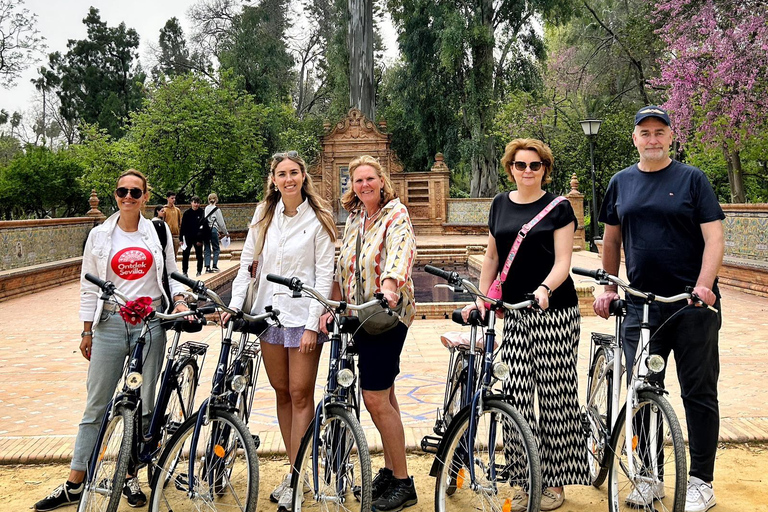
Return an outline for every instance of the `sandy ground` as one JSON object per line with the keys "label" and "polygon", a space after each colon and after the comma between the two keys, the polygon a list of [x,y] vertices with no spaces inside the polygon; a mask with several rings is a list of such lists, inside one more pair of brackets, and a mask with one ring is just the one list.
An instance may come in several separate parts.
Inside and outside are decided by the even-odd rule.
{"label": "sandy ground", "polygon": [[[768,501],[765,486],[768,481],[768,445],[729,444],[720,446],[717,459],[715,489],[718,502],[715,512],[768,511]],[[0,510],[9,512],[28,509],[39,499],[43,497],[68,475],[68,467],[63,464],[51,465],[0,466]],[[407,511],[411,512],[426,512],[434,509],[434,479],[427,475],[433,459],[432,455],[408,454],[409,471],[414,475],[419,496],[419,503]],[[570,486],[566,488],[566,503],[560,510],[564,512],[607,510],[606,487],[599,488]],[[260,459],[260,488],[259,511],[275,511],[277,506],[269,502],[268,495],[278,483],[287,468],[284,458]],[[374,473],[382,465],[383,459],[379,456],[373,456]],[[134,511],[123,501],[120,511]],[[73,506],[59,510],[74,510]]]}

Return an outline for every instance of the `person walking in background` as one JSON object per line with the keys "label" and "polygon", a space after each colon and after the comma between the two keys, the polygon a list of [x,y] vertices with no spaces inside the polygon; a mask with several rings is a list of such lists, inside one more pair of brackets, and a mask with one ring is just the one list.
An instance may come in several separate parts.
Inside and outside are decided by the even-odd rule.
{"label": "person walking in background", "polygon": [[[649,321],[654,340],[649,351],[666,359],[674,350],[689,439],[690,467],[685,512],[703,512],[717,504],[712,485],[719,432],[719,411],[717,385],[719,374],[719,330],[721,326],[720,294],[717,285],[717,275],[724,255],[723,212],[707,176],[699,169],[673,160],[668,156],[673,139],[668,112],[651,104],[637,111],[632,138],[640,157],[639,162],[617,173],[610,181],[598,220],[605,223],[602,264],[607,273],[618,275],[621,247],[623,243],[628,280],[632,287],[663,296],[681,294],[689,285],[700,299],[719,310],[716,314],[705,308],[689,308],[686,303],[666,304],[652,303]],[[633,361],[640,335],[643,303],[629,295],[626,299],[628,311],[622,326],[626,361]],[[619,298],[616,285],[611,285],[595,300],[594,310],[601,317],[608,318],[610,302]],[[637,503],[647,503],[662,498],[663,482],[649,483],[637,489]],[[663,387],[666,365],[665,370],[655,376]]]}
{"label": "person walking in background", "polygon": [[168,191],[166,195],[167,201],[165,208],[165,221],[169,226],[172,236],[174,252],[174,258],[176,258],[180,245],[180,227],[182,215],[180,209],[175,206],[176,202],[176,193],[172,191]]}
{"label": "person walking in background", "polygon": [[208,222],[211,233],[210,238],[204,241],[205,264],[206,272],[219,272],[218,263],[220,252],[220,236],[229,236],[222,212],[218,205],[218,197],[216,193],[211,193],[208,197],[208,204],[205,208],[204,215]]}
{"label": "person walking in background", "polygon": [[[279,310],[283,328],[269,328],[261,338],[261,348],[269,382],[275,391],[278,422],[291,467],[293,468],[301,440],[314,416],[314,392],[320,355],[327,336],[319,333],[319,320],[324,308],[321,304],[308,298],[294,299],[289,289],[265,280],[268,273],[297,278],[327,297],[332,287],[336,228],[330,208],[314,187],[305,162],[295,151],[273,154],[267,192],[263,202],[257,207],[247,235],[240,261],[240,268],[232,286],[231,309],[243,309],[252,275],[258,281],[256,293],[247,313],[258,314],[270,305]],[[278,510],[290,510],[292,495],[290,470],[270,496],[271,501],[278,503]],[[225,324],[230,316],[224,313],[221,320]]]}
{"label": "person walking in background", "polygon": [[[480,291],[487,292],[497,275],[502,274],[502,299],[509,303],[523,302],[526,294],[533,293],[542,312],[506,311],[501,359],[510,366],[510,378],[504,381],[503,389],[513,405],[524,414],[537,438],[540,453],[543,490],[540,510],[547,511],[559,508],[565,500],[564,485],[589,485],[588,454],[581,425],[578,394],[577,357],[581,318],[574,283],[569,274],[577,219],[569,202],[543,189],[543,185],[550,182],[554,160],[550,148],[541,141],[533,139],[515,139],[507,145],[501,163],[508,176],[516,185],[516,190],[499,194],[493,200],[489,214],[489,239],[479,282]],[[525,511],[529,496],[520,494],[513,500],[512,511]],[[465,307],[462,314],[466,321],[473,308],[486,314],[484,302],[479,298],[475,304]],[[522,227],[539,219],[519,243],[518,238]],[[507,269],[506,262],[510,257],[512,262]]]}
{"label": "person walking in background", "polygon": [[181,239],[184,245],[182,256],[182,271],[185,276],[188,276],[189,259],[193,247],[195,252],[197,271],[197,277],[201,276],[203,267],[203,242],[209,235],[209,230],[207,222],[204,218],[204,213],[200,206],[200,198],[194,195],[191,200],[191,208],[185,211],[182,217],[180,232]]}
{"label": "person walking in background", "polygon": [[[360,384],[366,408],[381,436],[384,454],[384,467],[379,470],[372,483],[373,511],[396,511],[416,504],[418,500],[413,478],[409,476],[406,457],[404,431],[394,383],[400,371],[400,358],[408,331],[415,315],[415,302],[412,271],[416,253],[415,236],[407,209],[399,200],[387,175],[378,161],[371,156],[361,156],[349,164],[349,176],[353,187],[342,196],[342,206],[351,213],[347,219],[337,267],[332,299],[343,300],[358,304],[374,299],[374,293],[383,293],[391,308],[400,307],[400,318],[388,331],[377,333],[366,332],[365,322],[354,337],[359,356],[358,360]],[[319,324],[326,333],[327,313]]]}
{"label": "person walking in background", "polygon": [[163,206],[159,206],[159,205],[155,207],[154,212],[154,216],[152,220],[155,221],[165,221],[165,207]]}

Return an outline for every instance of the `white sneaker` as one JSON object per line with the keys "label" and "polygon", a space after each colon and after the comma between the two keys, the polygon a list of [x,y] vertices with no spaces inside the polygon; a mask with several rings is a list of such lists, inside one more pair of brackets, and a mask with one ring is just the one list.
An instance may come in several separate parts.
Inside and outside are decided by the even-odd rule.
{"label": "white sneaker", "polygon": [[656,481],[652,479],[647,479],[645,480],[638,481],[636,486],[630,493],[625,500],[627,504],[642,507],[652,504],[654,500],[662,500],[665,496],[664,481]]}
{"label": "white sneaker", "polygon": [[[292,512],[293,488],[286,486],[283,490],[279,498],[278,503],[278,512]],[[290,484],[290,480],[288,483]]]}
{"label": "white sneaker", "polygon": [[716,501],[711,483],[706,483],[702,480],[696,477],[691,476],[688,483],[685,508],[685,512],[705,512],[716,505]]}
{"label": "white sneaker", "polygon": [[291,474],[289,472],[273,491],[270,495],[270,501],[275,503],[279,503],[280,498],[285,488],[290,485],[291,478]]}

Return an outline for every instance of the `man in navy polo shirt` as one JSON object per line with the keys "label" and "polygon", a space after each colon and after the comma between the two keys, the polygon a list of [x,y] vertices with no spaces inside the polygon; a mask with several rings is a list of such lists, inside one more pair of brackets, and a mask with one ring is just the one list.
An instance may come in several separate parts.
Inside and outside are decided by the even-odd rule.
{"label": "man in navy polo shirt", "polygon": [[[653,303],[650,313],[652,339],[651,353],[657,353],[666,358],[674,351],[689,437],[690,469],[685,512],[704,512],[716,504],[712,484],[719,429],[717,382],[719,374],[718,333],[721,323],[719,291],[717,287],[717,274],[722,263],[724,244],[722,221],[725,217],[706,175],[699,169],[673,160],[668,156],[673,137],[668,114],[663,108],[652,105],[640,109],[636,115],[632,138],[640,157],[639,162],[617,173],[610,181],[599,217],[605,225],[602,262],[603,268],[611,274],[618,275],[622,242],[630,286],[667,297],[684,292],[686,286],[693,286],[695,294],[707,304],[718,308],[718,313],[699,307],[685,307],[686,303],[670,304]],[[625,357],[633,361],[640,334],[642,303],[627,297],[628,311],[623,327]],[[643,504],[663,497],[663,481],[638,486],[627,498],[628,502]],[[618,298],[616,286],[608,286],[594,303],[595,313],[607,319],[610,302]],[[664,373],[659,376],[663,384]]]}

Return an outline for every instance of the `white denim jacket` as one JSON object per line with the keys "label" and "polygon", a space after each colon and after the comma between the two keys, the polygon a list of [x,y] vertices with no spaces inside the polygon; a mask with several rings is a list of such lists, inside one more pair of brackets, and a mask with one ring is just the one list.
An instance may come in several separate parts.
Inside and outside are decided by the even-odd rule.
{"label": "white denim jacket", "polygon": [[[100,290],[96,285],[86,280],[84,276],[88,273],[95,275],[101,279],[106,281],[108,261],[111,249],[112,235],[120,215],[119,211],[108,218],[105,222],[91,230],[87,239],[84,250],[81,273],[80,304],[79,316],[81,321],[93,323],[93,328],[98,324],[103,307],[104,301],[100,300]],[[162,283],[163,264],[165,263],[168,276],[178,270],[176,263],[173,245],[173,238],[166,223],[166,237],[165,258],[162,254],[162,247],[156,231],[151,221],[141,216],[139,220],[139,230],[143,239],[152,252],[159,286],[165,296]],[[172,296],[185,293],[186,289],[182,284],[169,277],[169,284]],[[165,297],[168,304],[172,303],[172,297]]]}

